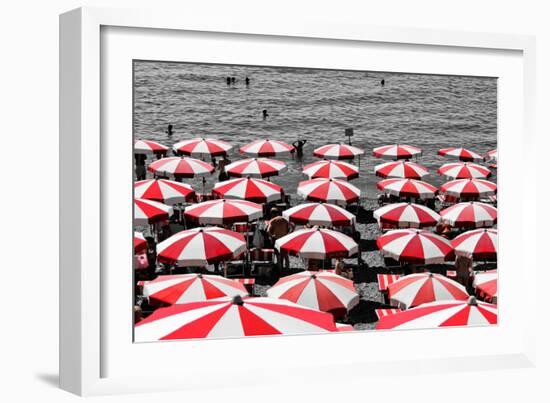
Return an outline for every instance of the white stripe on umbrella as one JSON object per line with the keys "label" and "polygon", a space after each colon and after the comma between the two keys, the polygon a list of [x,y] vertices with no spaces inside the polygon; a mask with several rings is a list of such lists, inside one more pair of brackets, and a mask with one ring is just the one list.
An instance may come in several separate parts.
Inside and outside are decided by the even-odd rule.
{"label": "white stripe on umbrella", "polygon": [[287,167],[284,162],[272,159],[264,158],[250,158],[236,161],[226,166],[225,169],[229,176],[236,177],[248,177],[246,176],[261,178],[278,175],[286,171]]}
{"label": "white stripe on umbrella", "polygon": [[244,200],[226,199],[218,199],[200,203],[186,207],[184,211],[185,217],[201,224],[211,224],[218,225],[244,221],[252,221],[262,217],[263,213],[262,205]]}
{"label": "white stripe on umbrella", "polygon": [[317,203],[304,203],[283,211],[282,216],[293,223],[304,225],[306,224],[324,226],[347,226],[352,225],[355,221],[355,215],[351,213],[339,206],[331,204]]}
{"label": "white stripe on umbrella", "polygon": [[373,149],[373,156],[378,157],[384,159],[390,159],[394,160],[401,159],[409,159],[415,156],[422,155],[422,151],[420,148],[408,145],[398,144],[394,144],[392,145],[387,145],[379,147]]}
{"label": "white stripe on umbrella", "polygon": [[467,301],[440,301],[424,304],[414,308],[383,317],[376,325],[376,330],[391,329],[415,329],[458,326],[475,326],[492,325],[497,324],[497,317],[498,313],[496,305],[485,303],[480,301],[476,301],[474,297],[470,297]]}
{"label": "white stripe on umbrella", "polygon": [[147,140],[136,140],[134,143],[134,154],[165,154],[170,148],[158,142]]}
{"label": "white stripe on umbrella", "polygon": [[147,242],[144,236],[141,232],[134,231],[134,253],[137,253],[143,251],[147,246]]}
{"label": "white stripe on umbrella", "polygon": [[359,168],[353,165],[342,161],[323,160],[312,163],[305,166],[304,167],[302,172],[310,178],[328,178],[345,179],[349,180],[359,177]]}
{"label": "white stripe on umbrella", "polygon": [[436,187],[426,182],[408,178],[398,178],[394,179],[386,179],[377,183],[377,188],[385,193],[400,197],[411,197],[423,199],[427,199],[434,198],[437,191]]}
{"label": "white stripe on umbrella", "polygon": [[391,162],[384,163],[375,166],[374,170],[376,175],[385,178],[393,177],[398,178],[403,178],[420,179],[424,176],[428,175],[428,170],[421,165],[408,161],[393,161]]}
{"label": "white stripe on umbrella", "polygon": [[485,297],[486,296],[493,300],[498,297],[498,275],[497,270],[491,270],[486,272],[479,272],[474,275],[473,285],[476,290]]}
{"label": "white stripe on umbrella", "polygon": [[150,200],[136,198],[134,201],[134,225],[147,225],[166,220],[173,214],[173,208],[165,204]]}
{"label": "white stripe on umbrella", "polygon": [[477,198],[490,196],[496,194],[497,190],[497,186],[495,183],[482,179],[458,179],[446,183],[441,186],[441,192],[447,195],[461,198]]}
{"label": "white stripe on umbrella", "polygon": [[489,169],[481,165],[467,162],[460,162],[458,163],[450,163],[442,165],[438,170],[439,174],[455,179],[470,179],[487,178],[491,176],[491,173]]}
{"label": "white stripe on umbrella", "polygon": [[331,314],[322,312],[301,306],[285,300],[269,298],[245,298],[237,297],[173,305],[165,308],[159,308],[148,317],[135,325],[134,333],[136,342],[179,339],[233,337],[287,334],[304,334],[332,332],[338,331]]}
{"label": "white stripe on umbrella", "polygon": [[462,161],[470,161],[481,160],[485,159],[481,155],[467,149],[463,148],[446,148],[438,150],[438,155],[448,157],[457,158]]}
{"label": "white stripe on umbrella", "polygon": [[364,155],[364,150],[350,145],[342,144],[327,144],[329,145],[322,146],[314,150],[313,155],[320,158],[340,160],[349,159],[353,159],[357,156]]}
{"label": "white stripe on umbrella", "polygon": [[167,175],[172,175],[176,177],[187,178],[209,175],[214,172],[214,168],[212,165],[197,159],[186,157],[181,158],[179,157],[168,157],[155,161],[148,166],[148,170],[154,174]]}
{"label": "white stripe on umbrella", "polygon": [[496,224],[497,220],[497,209],[491,205],[479,202],[463,202],[454,205],[443,210],[440,213],[443,222],[455,227],[469,228],[490,227]]}
{"label": "white stripe on umbrella", "polygon": [[276,140],[264,139],[266,140],[257,140],[250,143],[240,148],[240,152],[243,153],[260,157],[267,157],[294,152],[294,147],[282,141]]}
{"label": "white stripe on umbrella", "polygon": [[374,211],[373,215],[381,227],[385,224],[391,225],[400,228],[416,228],[434,226],[439,222],[441,217],[436,212],[425,206],[413,203],[397,203],[384,206]]}
{"label": "white stripe on umbrella", "polygon": [[356,187],[345,181],[334,179],[317,178],[315,179],[300,182],[297,189],[297,194],[303,198],[308,200],[335,203],[342,205],[346,205],[358,201],[361,194],[360,190]]}
{"label": "white stripe on umbrella", "polygon": [[173,146],[174,153],[180,153],[186,155],[195,155],[197,156],[204,155],[217,156],[224,155],[233,147],[228,143],[221,140],[210,138],[195,138],[193,139],[180,141]]}
{"label": "white stripe on umbrella", "polygon": [[459,235],[451,241],[457,256],[464,256],[476,260],[496,260],[498,247],[498,233],[496,229],[478,229],[465,232]]}
{"label": "white stripe on umbrella", "polygon": [[281,200],[283,196],[283,191],[281,186],[270,182],[259,179],[247,178],[237,178],[218,183],[214,187],[212,192],[222,198],[247,200],[258,203],[267,203]]}
{"label": "white stripe on umbrella", "polygon": [[173,181],[161,179],[151,179],[134,182],[134,197],[139,198],[157,201],[167,204],[177,204],[195,200],[196,193],[190,185]]}
{"label": "white stripe on umbrella", "polygon": [[453,249],[450,241],[440,236],[425,230],[403,229],[389,231],[377,239],[377,245],[383,256],[388,256],[398,261],[425,264],[431,264],[442,263],[446,261],[453,260],[454,256]]}
{"label": "white stripe on umbrella", "polygon": [[303,229],[293,232],[278,239],[275,243],[275,248],[281,251],[304,258],[317,259],[322,259],[330,257],[348,257],[356,253],[358,249],[357,243],[350,237],[340,232],[327,229],[314,228]]}

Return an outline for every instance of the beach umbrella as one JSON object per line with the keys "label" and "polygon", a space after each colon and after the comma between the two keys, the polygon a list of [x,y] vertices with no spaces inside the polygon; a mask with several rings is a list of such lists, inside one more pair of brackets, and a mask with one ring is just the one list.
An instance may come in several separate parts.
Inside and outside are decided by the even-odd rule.
{"label": "beach umbrella", "polygon": [[236,161],[226,166],[225,170],[230,177],[252,177],[263,178],[278,175],[286,171],[287,167],[284,162],[272,159],[262,158],[250,158]]}
{"label": "beach umbrella", "polygon": [[496,194],[497,190],[497,186],[495,183],[482,179],[457,179],[446,183],[441,186],[441,193],[459,198],[477,198],[490,196]]}
{"label": "beach umbrella", "polygon": [[453,280],[443,275],[432,273],[416,273],[400,277],[398,280],[389,284],[387,290],[390,301],[399,305],[407,309],[425,303],[443,300],[467,300],[469,296],[464,286]]}
{"label": "beach umbrella", "polygon": [[460,162],[458,163],[450,163],[442,165],[438,170],[438,173],[454,179],[470,179],[487,178],[491,176],[491,173],[489,169],[481,165],[467,162]]}
{"label": "beach umbrella", "polygon": [[391,329],[422,329],[457,326],[476,326],[493,325],[497,324],[497,317],[498,313],[496,305],[486,303],[476,300],[475,297],[471,297],[465,301],[460,300],[440,301],[424,304],[414,308],[383,317],[376,325],[376,330]]}
{"label": "beach umbrella", "polygon": [[453,249],[450,241],[438,235],[426,230],[402,229],[389,231],[378,238],[376,242],[379,249],[383,256],[388,256],[400,262],[406,262],[422,264],[435,264],[449,261],[454,259]]}
{"label": "beach umbrella", "polygon": [[353,159],[357,156],[360,156],[364,154],[364,150],[350,145],[342,144],[329,144],[315,149],[313,153],[316,157],[334,160],[340,160]]}
{"label": "beach umbrella", "polygon": [[193,139],[180,141],[173,146],[174,153],[196,156],[208,155],[213,157],[227,154],[227,153],[232,147],[230,144],[224,141],[211,138],[195,138]]}
{"label": "beach umbrella", "polygon": [[484,299],[489,300],[494,303],[498,296],[498,277],[497,270],[492,270],[485,272],[479,272],[475,273],[473,282],[473,286],[476,290]]}
{"label": "beach umbrella", "polygon": [[269,157],[283,154],[292,153],[296,149],[292,146],[282,141],[276,140],[264,139],[266,140],[257,140],[250,143],[240,148],[240,153],[242,153],[259,157]]}
{"label": "beach umbrella", "polygon": [[148,170],[154,174],[165,175],[172,175],[178,178],[189,178],[208,175],[214,172],[214,167],[210,164],[197,159],[186,157],[168,157],[153,162],[148,166]]}
{"label": "beach umbrella", "polygon": [[134,243],[134,253],[139,253],[143,251],[147,248],[147,242],[144,236],[141,232],[134,231],[134,239],[133,237]]}
{"label": "beach umbrella", "polygon": [[443,210],[440,213],[443,222],[448,224],[454,227],[469,228],[490,227],[497,223],[497,209],[489,204],[478,202],[463,202],[454,205]]}
{"label": "beach umbrella", "polygon": [[236,295],[235,297],[179,304],[157,309],[149,316],[135,325],[134,332],[135,342],[182,339],[205,338],[220,338],[288,334],[306,334],[334,332],[338,331],[331,314],[322,312],[296,304],[286,300],[260,297],[254,298],[242,298]]}
{"label": "beach umbrella", "polygon": [[213,188],[212,193],[222,198],[231,199],[241,199],[259,203],[266,203],[281,200],[283,196],[283,191],[281,186],[261,179],[245,178],[237,178],[217,183]]}
{"label": "beach umbrella", "polygon": [[402,159],[409,159],[414,156],[418,156],[422,154],[422,150],[416,147],[408,145],[396,144],[391,145],[387,145],[379,147],[373,149],[373,156],[385,159],[397,160]]}
{"label": "beach umbrella", "polygon": [[136,198],[134,201],[134,225],[149,225],[166,220],[173,214],[173,208],[165,204],[150,200]]}
{"label": "beach umbrella", "polygon": [[337,310],[350,310],[359,303],[359,295],[354,287],[353,282],[341,276],[328,272],[318,272],[304,271],[299,273],[283,277],[274,285],[267,290],[267,295],[274,298],[285,299],[300,305],[325,312]]}
{"label": "beach umbrella", "polygon": [[166,154],[169,149],[170,148],[157,142],[148,140],[136,140],[134,143],[134,154],[145,154],[149,155],[154,154]]}
{"label": "beach umbrella", "polygon": [[344,205],[358,201],[361,194],[361,191],[356,187],[343,180],[320,178],[300,182],[297,189],[297,194],[303,198],[308,200],[334,203]]}
{"label": "beach umbrella", "polygon": [[185,207],[184,214],[185,217],[200,224],[211,224],[216,225],[229,224],[237,222],[247,222],[255,220],[262,217],[263,213],[262,206],[258,204],[244,200],[216,199]]}
{"label": "beach umbrella", "polygon": [[440,221],[440,216],[434,211],[426,206],[413,203],[397,203],[384,206],[374,211],[373,216],[378,222],[380,227],[391,226],[401,228],[417,228],[434,226]]}
{"label": "beach umbrella", "polygon": [[315,227],[295,231],[280,238],[275,243],[275,248],[281,251],[304,258],[313,259],[320,259],[342,257],[348,257],[354,254],[358,251],[358,245],[352,238],[340,232],[332,230]]}
{"label": "beach umbrella", "polygon": [[377,183],[377,188],[385,193],[400,197],[411,197],[421,199],[429,199],[434,198],[437,191],[436,187],[426,182],[418,180],[405,178],[396,178],[394,179],[386,179]]}
{"label": "beach umbrella", "polygon": [[212,263],[231,259],[238,256],[246,250],[246,242],[243,235],[236,232],[217,227],[200,227],[192,229],[181,231],[171,236],[157,245],[157,255],[159,262],[182,267],[189,266],[206,266]]}
{"label": "beach umbrella", "polygon": [[151,281],[145,281],[143,285],[143,295],[148,298],[149,302],[155,304],[165,304],[170,305],[201,301],[217,298],[226,297],[232,297],[236,295],[243,297],[249,295],[243,284],[217,275],[208,275],[193,273],[191,274],[165,275],[159,276]]}
{"label": "beach umbrella", "polygon": [[464,148],[446,148],[438,150],[438,155],[448,157],[457,158],[462,161],[469,161],[484,160],[484,157],[474,152]]}
{"label": "beach umbrella", "polygon": [[455,255],[460,256],[464,256],[479,261],[492,260],[490,261],[496,260],[497,256],[498,242],[498,231],[495,229],[477,229],[462,233],[453,239],[451,243],[455,250]]}
{"label": "beach umbrella", "polygon": [[486,159],[489,160],[497,161],[498,159],[498,154],[497,149],[495,149],[488,151],[486,154]]}
{"label": "beach umbrella", "polygon": [[304,167],[302,172],[310,178],[325,178],[348,179],[346,180],[357,178],[359,175],[359,168],[353,165],[342,161],[322,160],[309,164]]}
{"label": "beach umbrella", "polygon": [[351,226],[355,221],[355,215],[341,207],[333,204],[317,203],[304,203],[283,211],[282,214],[284,218],[291,222],[302,225],[308,224],[331,227],[329,226]]}
{"label": "beach umbrella", "polygon": [[171,205],[186,202],[194,201],[196,196],[195,192],[190,185],[178,182],[162,179],[150,179],[134,182],[134,197],[156,201]]}
{"label": "beach umbrella", "polygon": [[398,178],[402,178],[421,179],[423,176],[428,175],[428,170],[421,165],[408,161],[394,161],[390,162],[384,163],[375,166],[375,175],[385,178],[391,177]]}

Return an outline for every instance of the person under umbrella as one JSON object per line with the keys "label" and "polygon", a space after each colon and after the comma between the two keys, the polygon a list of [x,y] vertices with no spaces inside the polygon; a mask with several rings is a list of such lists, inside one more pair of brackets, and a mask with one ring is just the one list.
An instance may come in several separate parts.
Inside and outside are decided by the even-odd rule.
{"label": "person under umbrella", "polygon": [[[294,223],[290,222],[283,216],[279,214],[279,210],[276,208],[272,208],[271,213],[272,217],[268,223],[266,230],[274,246],[277,240],[285,236],[293,231],[295,227]],[[275,254],[277,258],[277,265],[279,273],[280,274],[283,268],[283,262],[284,264],[284,270],[290,270],[290,262],[288,253],[275,249]]]}

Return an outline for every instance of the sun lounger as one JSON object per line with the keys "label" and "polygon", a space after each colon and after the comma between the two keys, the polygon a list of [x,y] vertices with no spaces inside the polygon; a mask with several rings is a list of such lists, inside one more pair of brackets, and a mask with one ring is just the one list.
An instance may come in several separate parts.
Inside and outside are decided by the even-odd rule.
{"label": "sun lounger", "polygon": [[375,313],[379,320],[383,317],[387,316],[392,315],[401,311],[401,309],[397,308],[388,308],[384,309],[375,309]]}
{"label": "sun lounger", "polygon": [[400,278],[400,275],[396,274],[377,274],[378,286],[379,291],[384,292],[386,292],[389,285],[394,282]]}

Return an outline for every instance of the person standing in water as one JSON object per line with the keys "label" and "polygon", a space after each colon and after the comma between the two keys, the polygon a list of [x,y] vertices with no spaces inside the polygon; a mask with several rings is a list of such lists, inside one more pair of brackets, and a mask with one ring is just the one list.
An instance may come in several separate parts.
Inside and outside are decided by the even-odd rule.
{"label": "person standing in water", "polygon": [[237,82],[236,81],[235,77],[231,77],[231,82],[233,85]]}
{"label": "person standing in water", "polygon": [[172,136],[174,132],[173,130],[173,126],[172,124],[168,124],[167,130],[165,132],[168,136]]}
{"label": "person standing in water", "polygon": [[228,159],[226,154],[224,154],[219,162],[217,167],[219,171],[218,181],[219,180],[221,182],[229,179],[229,176],[225,170],[225,167],[231,163],[231,160]]}
{"label": "person standing in water", "polygon": [[245,79],[245,84],[248,88],[250,81],[248,77],[247,76]]}
{"label": "person standing in water", "polygon": [[306,140],[302,139],[298,140],[291,144],[295,147],[296,151],[296,157],[298,158],[302,158],[303,156],[303,147],[307,141],[308,140]]}
{"label": "person standing in water", "polygon": [[263,119],[264,120],[266,120],[269,115],[268,116],[267,109],[265,109],[262,111]]}
{"label": "person standing in water", "polygon": [[147,179],[146,178],[146,171],[145,167],[146,155],[144,154],[136,154],[134,155],[135,159],[135,161],[136,169],[135,167],[136,179],[138,181]]}
{"label": "person standing in water", "polygon": [[228,75],[228,77],[226,77],[226,83],[228,86],[231,85],[231,79]]}
{"label": "person standing in water", "polygon": [[385,86],[385,79],[382,79],[380,83],[382,85],[380,86]]}

